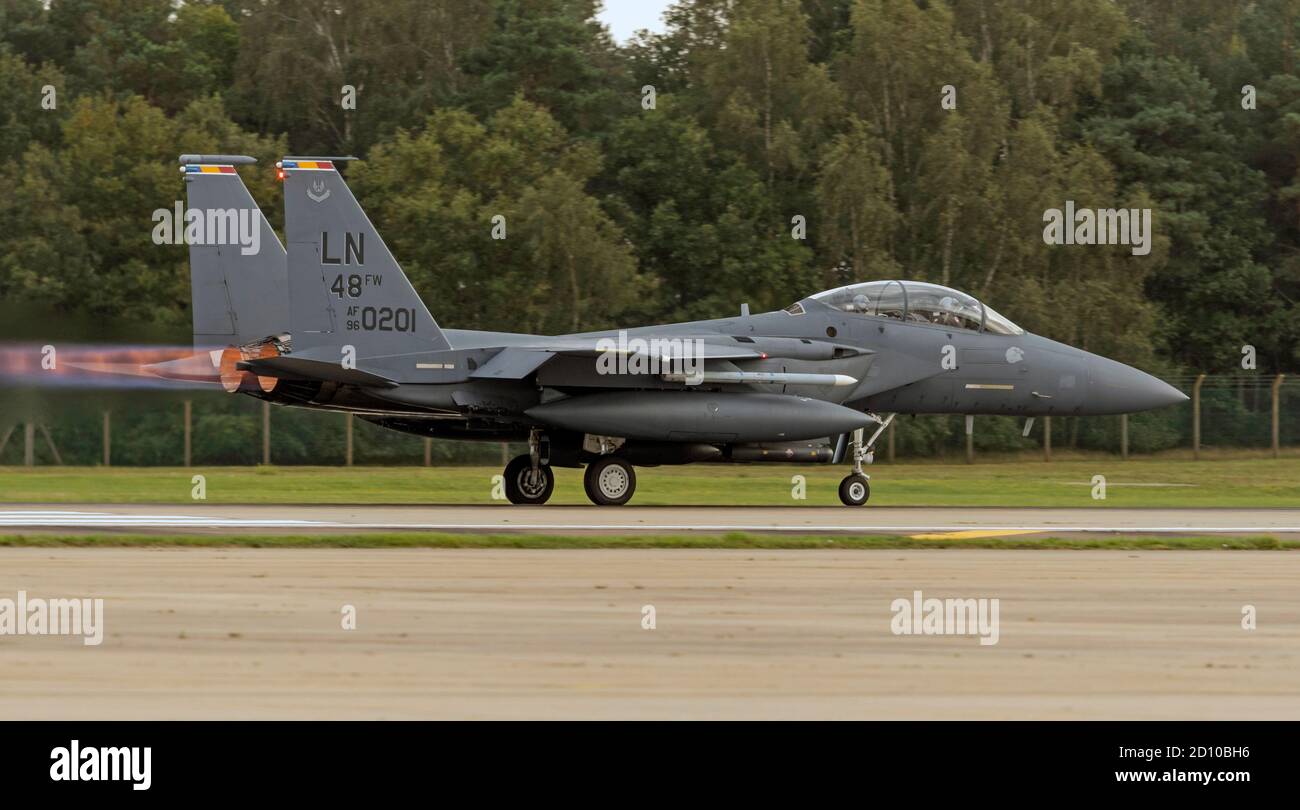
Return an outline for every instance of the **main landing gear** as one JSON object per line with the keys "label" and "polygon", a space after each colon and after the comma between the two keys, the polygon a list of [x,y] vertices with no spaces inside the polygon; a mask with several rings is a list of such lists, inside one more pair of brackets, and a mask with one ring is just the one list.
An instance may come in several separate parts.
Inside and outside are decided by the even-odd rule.
{"label": "main landing gear", "polygon": [[512,460],[506,467],[504,473],[504,488],[506,497],[512,504],[525,505],[540,505],[546,503],[553,491],[555,480],[553,471],[549,465],[539,465],[535,469],[528,455],[520,455]]}
{"label": "main landing gear", "polygon": [[[529,435],[529,453],[515,458],[505,467],[504,476],[505,497],[513,504],[540,505],[548,501],[554,489],[555,477],[550,464],[550,442],[535,428]],[[590,500],[598,506],[620,506],[629,502],[636,490],[636,476],[633,466],[619,455],[603,455],[586,465],[584,476],[584,488]],[[863,506],[870,496],[869,476],[864,472],[864,465],[872,463],[875,443],[892,422],[895,414],[882,418],[871,413],[878,426],[867,440],[864,428],[854,430],[847,448],[852,461],[852,471],[840,483],[838,491],[841,502],[848,506]],[[843,448],[837,450],[837,460],[842,459]],[[601,452],[611,451],[602,445]]]}
{"label": "main landing gear", "polygon": [[852,472],[841,481],[838,492],[841,502],[848,506],[863,506],[870,497],[869,477],[863,470],[863,465],[872,463],[874,459],[874,445],[879,437],[894,419],[895,414],[889,414],[885,419],[875,418],[879,425],[868,441],[863,442],[865,430],[861,428],[855,430],[850,445],[853,467]]}
{"label": "main landing gear", "polygon": [[[529,435],[529,453],[515,458],[506,466],[503,477],[505,494],[510,503],[520,505],[541,505],[548,501],[554,491],[555,477],[550,464],[550,442],[536,429]],[[621,457],[605,455],[588,464],[584,474],[584,488],[590,500],[598,506],[617,506],[625,504],[632,498],[636,488],[636,477],[633,466]]]}
{"label": "main landing gear", "polygon": [[549,463],[549,443],[545,442],[538,431],[533,430],[529,438],[529,453],[515,458],[507,464],[503,474],[505,495],[512,504],[523,505],[540,505],[546,503],[554,490],[555,478]]}
{"label": "main landing gear", "polygon": [[587,465],[584,475],[584,488],[590,500],[595,504],[601,506],[614,506],[626,504],[635,492],[636,478],[633,467],[621,458],[606,455]]}
{"label": "main landing gear", "polygon": [[[626,504],[635,493],[636,479],[633,467],[620,458],[606,457],[587,465],[584,476],[584,488],[590,500],[598,506],[616,506]],[[540,464],[534,468],[529,455],[519,455],[508,464],[504,472],[504,484],[505,494],[510,503],[520,505],[540,505],[546,503],[553,491],[555,482],[554,474],[550,466]]]}

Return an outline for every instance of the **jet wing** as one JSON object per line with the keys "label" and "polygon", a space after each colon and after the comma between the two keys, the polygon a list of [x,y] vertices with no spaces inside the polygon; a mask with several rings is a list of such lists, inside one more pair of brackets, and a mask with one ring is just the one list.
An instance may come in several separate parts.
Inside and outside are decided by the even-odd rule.
{"label": "jet wing", "polygon": [[668,340],[653,347],[656,351],[652,353],[650,345],[639,341],[627,341],[626,345],[620,346],[612,338],[603,343],[596,339],[581,338],[577,339],[549,338],[533,344],[511,345],[504,348],[469,376],[474,379],[520,380],[526,378],[557,356],[596,358],[607,352],[642,356],[647,359],[654,355],[659,362],[678,360],[688,353],[696,361],[748,360],[763,359],[763,353],[749,348],[703,343],[699,345],[687,344],[685,339]]}
{"label": "jet wing", "polygon": [[515,380],[524,379],[556,355],[553,351],[508,347],[499,352],[486,363],[470,374],[471,379],[492,379]]}
{"label": "jet wing", "polygon": [[761,359],[766,356],[760,351],[746,347],[722,345],[703,341],[697,345],[690,343],[694,338],[682,337],[659,337],[661,342],[652,346],[648,340],[630,339],[620,346],[615,339],[609,338],[603,343],[587,340],[555,344],[542,349],[558,355],[595,357],[608,352],[627,355],[639,354],[646,357],[655,356],[659,358],[676,360],[688,355],[696,360],[736,360]]}

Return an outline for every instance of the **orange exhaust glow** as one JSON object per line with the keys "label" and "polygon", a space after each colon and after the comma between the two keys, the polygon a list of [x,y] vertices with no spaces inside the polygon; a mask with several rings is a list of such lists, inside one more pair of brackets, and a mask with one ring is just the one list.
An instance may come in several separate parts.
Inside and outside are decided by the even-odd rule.
{"label": "orange exhaust glow", "polygon": [[232,347],[226,348],[222,353],[219,367],[221,384],[226,392],[233,393],[243,390],[247,391],[258,388],[267,393],[272,392],[278,383],[278,378],[274,377],[255,375],[251,372],[239,369],[236,365],[244,360],[270,358],[280,354],[273,344],[265,343],[247,349]]}

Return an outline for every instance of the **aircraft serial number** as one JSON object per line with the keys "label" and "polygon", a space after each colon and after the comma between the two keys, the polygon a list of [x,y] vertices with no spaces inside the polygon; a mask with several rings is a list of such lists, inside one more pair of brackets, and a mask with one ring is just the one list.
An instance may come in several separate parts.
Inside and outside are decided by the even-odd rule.
{"label": "aircraft serial number", "polygon": [[360,316],[348,319],[345,324],[347,331],[381,331],[414,332],[415,320],[415,309],[411,308],[369,307],[351,307],[348,313]]}

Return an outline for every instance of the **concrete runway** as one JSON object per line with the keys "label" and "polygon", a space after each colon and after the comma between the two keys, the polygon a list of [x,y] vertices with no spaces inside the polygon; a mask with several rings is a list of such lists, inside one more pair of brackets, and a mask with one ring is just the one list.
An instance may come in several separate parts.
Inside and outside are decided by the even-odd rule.
{"label": "concrete runway", "polygon": [[6,504],[0,507],[0,532],[10,529],[190,533],[304,533],[420,530],[447,532],[521,532],[547,534],[618,533],[713,533],[730,532],[787,533],[918,534],[978,531],[989,535],[1016,534],[1095,535],[1099,534],[1260,535],[1300,538],[1300,509],[969,508],[847,507],[628,507],[554,506],[533,507],[456,505],[214,505],[200,503],[180,505],[71,504]]}
{"label": "concrete runway", "polygon": [[[479,550],[4,548],[0,550],[0,597],[104,598],[106,631],[102,645],[88,648],[77,637],[0,635],[0,718],[1059,718],[1300,719],[1300,554],[1288,552],[949,551]],[[999,643],[984,647],[972,636],[904,636],[891,633],[891,602],[918,589],[928,597],[1000,599]],[[357,629],[341,629],[343,605],[356,607]],[[1242,629],[1242,606],[1255,606],[1259,627]],[[641,629],[645,605],[656,608],[656,629]]]}

